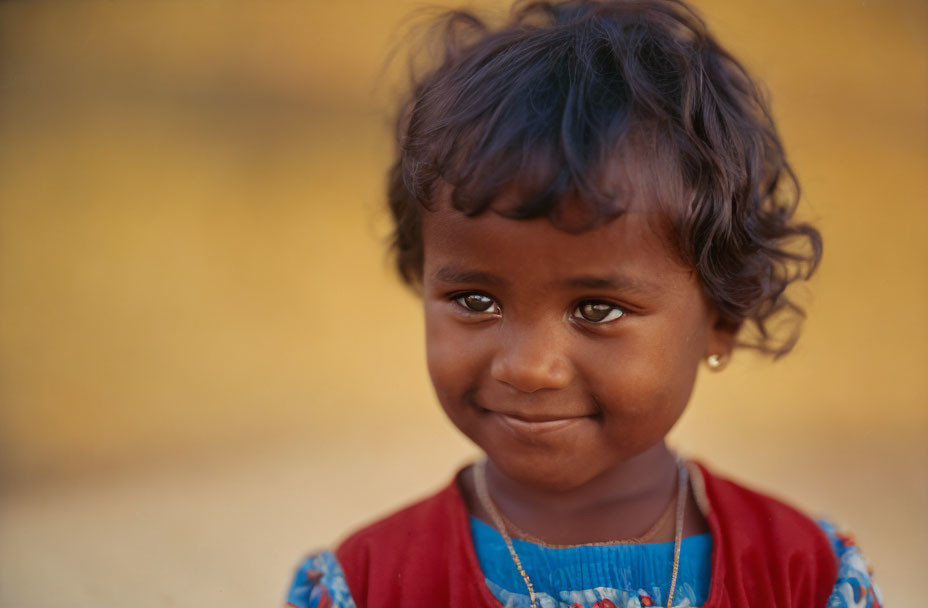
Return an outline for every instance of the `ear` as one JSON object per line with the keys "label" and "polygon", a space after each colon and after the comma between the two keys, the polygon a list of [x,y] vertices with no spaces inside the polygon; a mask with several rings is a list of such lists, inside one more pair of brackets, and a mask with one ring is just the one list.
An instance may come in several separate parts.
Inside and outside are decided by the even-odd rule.
{"label": "ear", "polygon": [[735,345],[735,338],[741,326],[741,322],[733,322],[722,318],[718,312],[715,312],[706,344],[706,351],[704,354],[704,359],[712,355],[717,355],[726,361],[730,358]]}

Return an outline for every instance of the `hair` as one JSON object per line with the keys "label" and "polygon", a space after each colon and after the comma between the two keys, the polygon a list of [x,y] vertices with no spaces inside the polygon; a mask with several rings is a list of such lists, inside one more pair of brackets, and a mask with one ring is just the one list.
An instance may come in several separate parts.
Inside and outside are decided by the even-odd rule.
{"label": "hair", "polygon": [[[397,158],[388,173],[388,201],[394,222],[392,248],[401,278],[414,289],[421,287],[423,267],[422,215],[441,196],[469,217],[487,210],[504,190],[516,188],[519,202],[499,212],[514,218],[548,217],[564,230],[581,231],[618,217],[637,200],[657,207],[676,255],[699,277],[722,322],[734,332],[740,330],[738,344],[780,357],[794,346],[805,311],[785,294],[790,283],[811,277],[823,254],[820,232],[793,218],[799,198],[799,184],[786,158],[764,94],[739,62],[721,47],[692,8],[677,0],[589,0],[560,2],[516,2],[507,21],[495,28],[469,10],[448,11],[434,19],[425,40],[433,43],[428,69],[411,69],[410,89],[396,119]],[[581,200],[587,209],[580,224],[564,221],[564,201]]]}

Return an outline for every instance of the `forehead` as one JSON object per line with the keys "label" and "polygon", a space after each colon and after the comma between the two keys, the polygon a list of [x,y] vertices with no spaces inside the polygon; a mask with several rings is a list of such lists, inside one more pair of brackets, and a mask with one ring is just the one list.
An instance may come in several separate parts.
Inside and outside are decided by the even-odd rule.
{"label": "forehead", "polygon": [[477,216],[469,217],[447,205],[439,205],[423,214],[424,278],[426,282],[440,277],[435,274],[453,268],[473,272],[493,273],[517,281],[559,282],[578,277],[604,277],[617,275],[643,283],[655,284],[664,281],[691,281],[693,273],[679,261],[668,239],[662,235],[652,214],[644,211],[631,210],[594,228],[579,232],[570,232],[560,229],[549,218],[513,219],[491,209]]}

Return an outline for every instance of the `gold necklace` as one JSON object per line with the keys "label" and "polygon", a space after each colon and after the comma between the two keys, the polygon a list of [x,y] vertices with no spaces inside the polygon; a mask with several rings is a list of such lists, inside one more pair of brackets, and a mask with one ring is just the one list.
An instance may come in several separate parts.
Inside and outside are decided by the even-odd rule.
{"label": "gold necklace", "polygon": [[[531,608],[537,608],[536,597],[532,582],[525,570],[519,557],[515,550],[503,518],[489,494],[485,472],[487,460],[484,460],[475,466],[474,474],[475,482],[475,488],[482,506],[491,516],[495,527],[502,537],[517,569],[525,584],[529,594]],[[672,572],[666,608],[671,608],[678,575],[687,491],[687,470],[681,459],[677,456],[678,482],[676,509],[676,518]]]}
{"label": "gold necklace", "polygon": [[[658,518],[647,531],[635,537],[614,541],[584,543],[584,546],[606,546],[653,543],[659,532],[665,528],[669,520],[674,517],[677,498],[677,493],[675,492]],[[547,548],[568,548],[576,545],[553,544],[546,541],[525,531],[519,527],[503,513],[497,510],[503,523],[503,527],[509,532],[511,537],[516,537]]]}

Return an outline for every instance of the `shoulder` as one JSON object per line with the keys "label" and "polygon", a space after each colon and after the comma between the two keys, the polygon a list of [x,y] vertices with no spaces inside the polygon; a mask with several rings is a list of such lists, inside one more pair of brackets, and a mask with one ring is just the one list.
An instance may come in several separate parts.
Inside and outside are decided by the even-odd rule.
{"label": "shoulder", "polygon": [[454,508],[456,499],[455,485],[453,481],[450,485],[430,496],[404,508],[353,533],[341,543],[335,551],[322,551],[308,555],[297,569],[290,587],[285,605],[290,608],[355,608],[358,604],[367,606],[372,579],[395,576],[410,559],[410,552],[433,546],[415,536],[433,533],[443,513]]}
{"label": "shoulder", "polygon": [[324,551],[309,555],[296,570],[286,600],[286,606],[292,608],[356,608],[339,562],[332,552]]}
{"label": "shoulder", "polygon": [[725,536],[736,534],[747,534],[752,538],[776,538],[780,543],[787,542],[832,555],[831,544],[815,520],[782,500],[712,472],[700,463],[694,463],[697,473],[693,479],[694,491],[704,512],[711,513],[726,530]]}
{"label": "shoulder", "polygon": [[386,549],[389,554],[400,555],[402,547],[407,547],[418,537],[434,535],[436,529],[444,528],[459,515],[458,511],[464,508],[455,480],[437,492],[396,511],[356,531],[342,541],[337,550],[337,555],[341,561],[354,560],[366,554]]}
{"label": "shoulder", "polygon": [[838,561],[828,537],[815,520],[783,501],[711,472],[702,465],[691,465],[694,492],[713,533],[714,546],[713,569],[714,584],[724,586],[728,595],[743,603],[759,597],[771,598],[765,605],[788,606],[825,605],[836,579]]}
{"label": "shoulder", "polygon": [[[457,598],[463,592],[456,586],[474,578],[479,570],[472,548],[468,550],[470,539],[466,508],[455,478],[446,487],[434,494],[402,509],[352,534],[339,545],[336,554],[356,601],[361,605],[367,605],[374,597],[383,606],[408,605],[443,605],[448,598]],[[462,605],[476,605],[465,601]]]}

